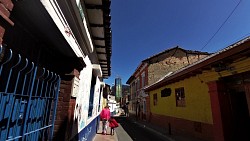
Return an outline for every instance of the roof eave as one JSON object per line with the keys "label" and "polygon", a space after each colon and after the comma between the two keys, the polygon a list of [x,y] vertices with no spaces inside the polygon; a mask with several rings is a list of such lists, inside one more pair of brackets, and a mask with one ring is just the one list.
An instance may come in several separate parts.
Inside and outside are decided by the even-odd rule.
{"label": "roof eave", "polygon": [[230,46],[229,46],[221,51],[218,52],[206,57],[199,61],[173,73],[173,74],[154,84],[144,89],[147,91],[147,92],[158,88],[163,86],[167,84],[172,82],[176,82],[178,80],[184,79],[190,76],[190,74],[196,72],[194,71],[199,71],[203,69],[208,67],[210,65],[220,61],[227,58],[231,57],[236,54],[239,53],[249,50],[250,42],[250,37],[248,37]]}

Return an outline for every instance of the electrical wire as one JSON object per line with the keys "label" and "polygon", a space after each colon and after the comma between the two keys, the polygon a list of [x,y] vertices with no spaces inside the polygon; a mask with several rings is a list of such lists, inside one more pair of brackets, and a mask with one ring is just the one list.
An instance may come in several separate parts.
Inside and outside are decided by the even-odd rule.
{"label": "electrical wire", "polygon": [[240,0],[236,6],[234,8],[226,19],[217,30],[213,35],[201,49],[202,50],[207,46],[216,35],[225,24],[227,21],[231,16],[237,8],[241,2],[243,0]]}

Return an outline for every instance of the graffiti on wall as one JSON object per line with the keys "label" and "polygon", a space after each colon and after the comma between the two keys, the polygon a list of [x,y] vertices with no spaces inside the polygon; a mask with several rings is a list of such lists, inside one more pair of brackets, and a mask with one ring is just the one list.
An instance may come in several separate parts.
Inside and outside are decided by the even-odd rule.
{"label": "graffiti on wall", "polygon": [[94,92],[94,99],[93,104],[94,102],[92,113],[94,114],[92,115],[97,115],[98,111],[99,102],[100,88],[101,83],[98,77],[96,79],[96,84]]}
{"label": "graffiti on wall", "polygon": [[84,132],[83,137],[82,135],[80,141],[87,141],[91,133],[92,129],[92,127],[87,127],[86,130],[86,132]]}
{"label": "graffiti on wall", "polygon": [[78,121],[78,132],[80,132],[86,125],[88,116],[89,100],[90,90],[91,86],[92,72],[92,67],[86,66],[80,73],[79,91],[76,99],[76,103],[74,115],[74,119]]}

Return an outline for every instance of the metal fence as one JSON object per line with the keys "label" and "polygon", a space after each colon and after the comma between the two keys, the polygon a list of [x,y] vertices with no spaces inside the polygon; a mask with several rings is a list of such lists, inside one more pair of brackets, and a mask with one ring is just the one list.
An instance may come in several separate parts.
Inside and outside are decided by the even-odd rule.
{"label": "metal fence", "polygon": [[53,140],[54,119],[55,121],[57,102],[60,84],[60,77],[56,74],[45,69],[37,66],[32,62],[25,58],[22,58],[20,54],[16,55],[13,54],[11,49],[4,49],[1,45],[0,50],[0,108],[0,140],[17,140],[28,141],[49,140]]}

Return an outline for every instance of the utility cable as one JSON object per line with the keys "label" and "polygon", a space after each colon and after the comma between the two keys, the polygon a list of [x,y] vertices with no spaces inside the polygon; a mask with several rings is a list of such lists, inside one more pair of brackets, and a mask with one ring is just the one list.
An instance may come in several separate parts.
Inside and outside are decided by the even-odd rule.
{"label": "utility cable", "polygon": [[236,6],[234,8],[226,19],[222,24],[213,35],[201,49],[202,50],[205,48],[216,35],[225,24],[227,21],[231,16],[237,8],[241,2],[243,0],[240,0]]}

